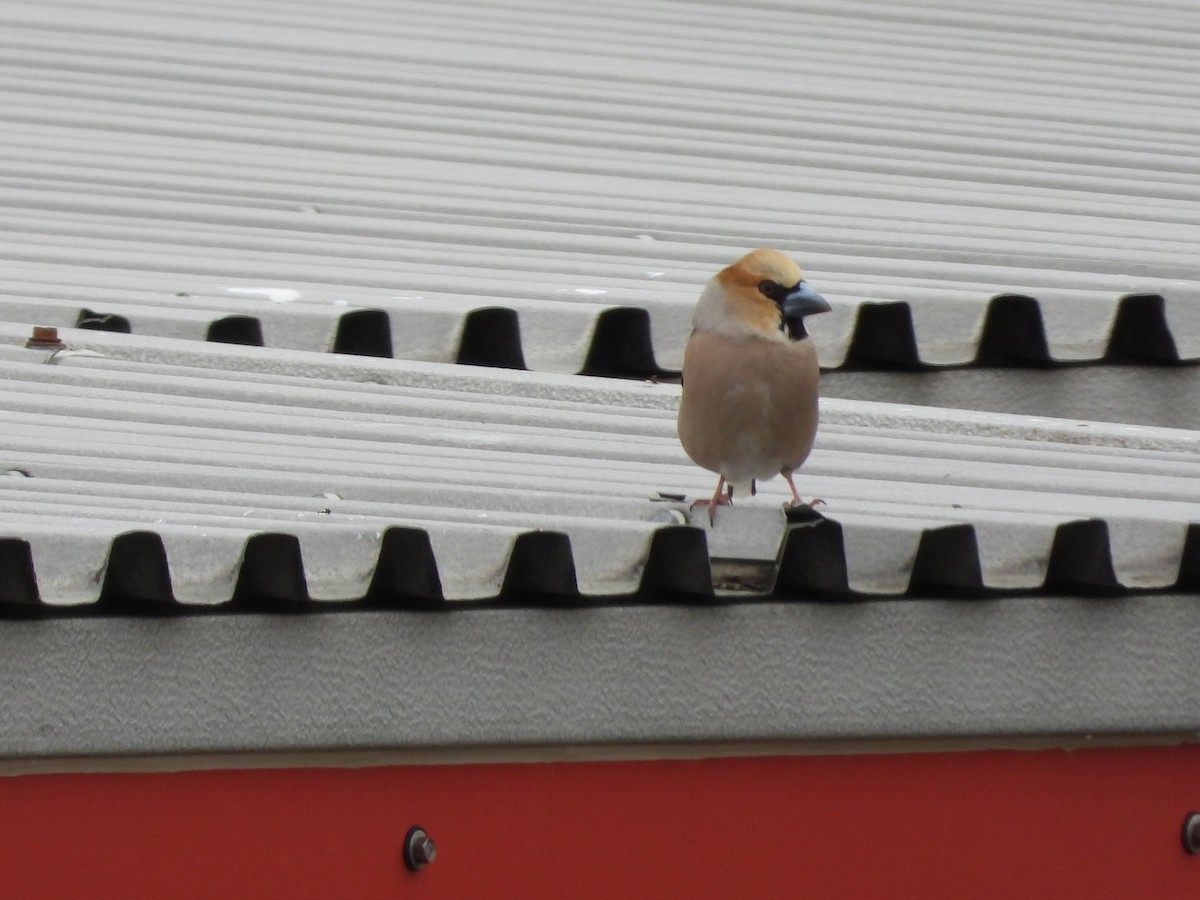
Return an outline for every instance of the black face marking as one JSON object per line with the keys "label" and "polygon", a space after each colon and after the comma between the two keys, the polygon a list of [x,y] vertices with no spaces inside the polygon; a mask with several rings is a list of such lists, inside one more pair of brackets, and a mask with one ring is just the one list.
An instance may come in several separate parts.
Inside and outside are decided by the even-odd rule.
{"label": "black face marking", "polygon": [[785,330],[791,340],[798,341],[808,336],[802,317],[787,317],[781,321],[780,328],[781,331]]}
{"label": "black face marking", "polygon": [[784,318],[782,311],[785,298],[797,289],[800,283],[790,287],[786,287],[774,281],[768,279],[760,282],[758,286],[759,292],[772,301],[780,310],[779,331],[787,333],[790,339],[799,340],[808,336],[801,317],[794,317]]}
{"label": "black face marking", "polygon": [[778,306],[782,306],[784,301],[787,296],[794,288],[788,288],[774,281],[768,279],[760,282],[758,286],[759,291]]}

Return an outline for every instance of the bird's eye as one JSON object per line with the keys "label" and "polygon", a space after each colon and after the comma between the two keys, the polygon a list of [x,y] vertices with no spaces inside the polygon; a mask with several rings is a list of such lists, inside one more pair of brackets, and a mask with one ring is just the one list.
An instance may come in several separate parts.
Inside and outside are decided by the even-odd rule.
{"label": "bird's eye", "polygon": [[768,279],[760,282],[758,286],[759,291],[765,296],[775,302],[778,302],[778,298],[780,293],[780,284]]}

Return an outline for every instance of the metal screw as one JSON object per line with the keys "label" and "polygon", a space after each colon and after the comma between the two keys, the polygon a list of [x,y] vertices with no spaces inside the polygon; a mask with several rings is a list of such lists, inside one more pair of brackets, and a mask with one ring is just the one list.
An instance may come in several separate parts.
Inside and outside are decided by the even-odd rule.
{"label": "metal screw", "polygon": [[406,835],[403,854],[406,867],[412,871],[418,871],[434,861],[437,852],[435,843],[420,826],[413,826]]}
{"label": "metal screw", "polygon": [[1185,817],[1182,829],[1182,842],[1185,850],[1190,854],[1200,853],[1200,813],[1192,812]]}
{"label": "metal screw", "polygon": [[25,348],[60,350],[67,346],[59,339],[57,328],[44,326],[34,326],[31,337],[26,341]]}

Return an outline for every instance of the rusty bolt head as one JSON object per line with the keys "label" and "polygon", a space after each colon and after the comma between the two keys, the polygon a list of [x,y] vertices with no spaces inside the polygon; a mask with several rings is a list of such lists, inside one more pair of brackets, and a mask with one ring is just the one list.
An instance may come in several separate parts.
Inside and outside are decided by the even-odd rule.
{"label": "rusty bolt head", "polygon": [[57,328],[45,326],[35,326],[30,337],[25,344],[26,348],[57,350],[65,349],[65,344],[59,339]]}

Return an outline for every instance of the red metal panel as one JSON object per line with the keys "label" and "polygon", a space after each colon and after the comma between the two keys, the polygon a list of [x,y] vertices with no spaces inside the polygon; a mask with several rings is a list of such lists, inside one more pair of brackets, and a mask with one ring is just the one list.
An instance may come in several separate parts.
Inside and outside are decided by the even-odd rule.
{"label": "red metal panel", "polygon": [[[136,774],[40,775],[0,779],[0,882],[7,897],[380,897],[883,897],[1164,898],[1200,896],[1200,859],[1183,851],[1179,834],[1186,812],[1200,808],[1200,746],[1074,751],[1008,751],[862,756],[797,756],[701,760],[214,771]],[[417,822],[437,841],[438,858],[418,874],[404,869],[400,850],[407,829]]]}

